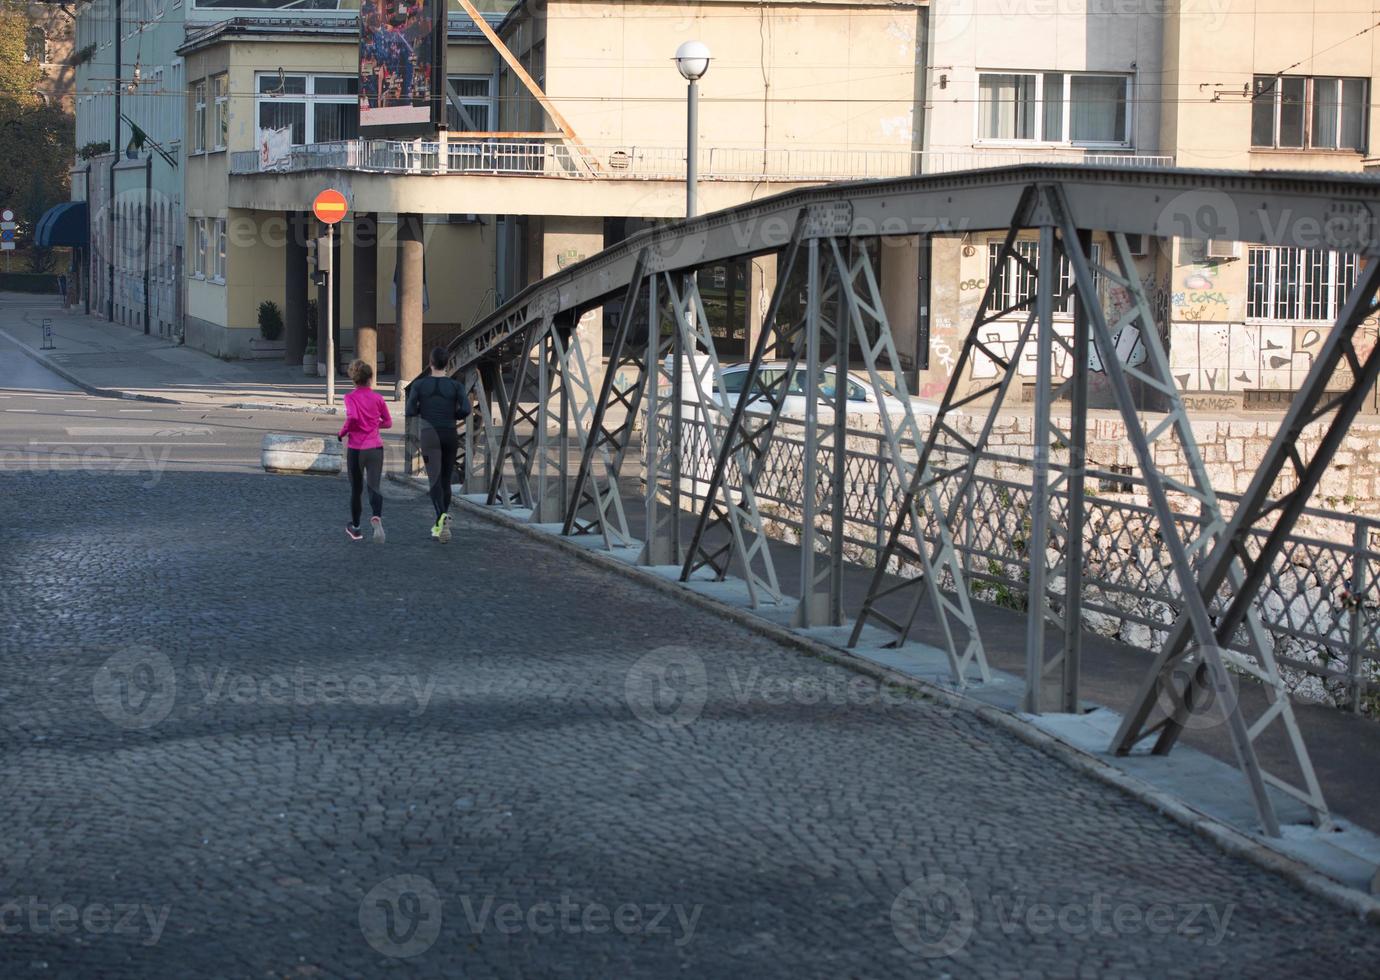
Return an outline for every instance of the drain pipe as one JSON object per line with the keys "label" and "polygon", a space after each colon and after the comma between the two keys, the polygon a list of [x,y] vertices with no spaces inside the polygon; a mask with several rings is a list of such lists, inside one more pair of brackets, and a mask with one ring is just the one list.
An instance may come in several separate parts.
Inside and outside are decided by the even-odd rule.
{"label": "drain pipe", "polygon": [[152,196],[152,151],[146,157],[144,216],[144,241],[143,288],[144,298],[143,331],[146,336],[150,333],[150,287]]}

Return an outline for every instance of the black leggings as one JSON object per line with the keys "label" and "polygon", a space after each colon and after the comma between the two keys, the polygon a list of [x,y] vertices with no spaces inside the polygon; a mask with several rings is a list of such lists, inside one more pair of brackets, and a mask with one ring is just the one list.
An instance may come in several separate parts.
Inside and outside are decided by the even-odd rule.
{"label": "black leggings", "polygon": [[454,428],[442,429],[434,427],[422,421],[419,439],[419,448],[424,458],[430,486],[430,497],[438,519],[449,510],[452,498],[452,486],[460,437]]}
{"label": "black leggings", "polygon": [[362,510],[362,495],[367,476],[372,515],[381,518],[383,499],[380,489],[384,452],[382,446],[369,449],[362,449],[349,448],[347,452],[347,464],[351,487],[351,502],[352,526],[359,527]]}

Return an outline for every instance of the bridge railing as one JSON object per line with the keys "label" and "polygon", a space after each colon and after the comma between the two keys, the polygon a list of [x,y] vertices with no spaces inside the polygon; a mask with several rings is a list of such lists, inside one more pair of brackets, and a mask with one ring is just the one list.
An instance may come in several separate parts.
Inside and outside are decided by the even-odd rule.
{"label": "bridge railing", "polygon": [[[1271,566],[1256,607],[1280,663],[1300,694],[1357,712],[1380,713],[1380,519],[1310,508]],[[1088,481],[1099,489],[1085,498],[1086,543],[1083,609],[1084,629],[1155,648],[1182,606],[1167,549],[1143,490],[1146,482],[1138,475],[1089,468]],[[973,597],[1023,610],[1027,608],[1030,483],[1002,478],[1004,458],[984,453],[985,462],[959,508],[955,536]],[[843,526],[846,558],[873,568],[898,511],[900,489],[881,434],[852,426],[847,430]],[[801,531],[805,445],[802,421],[782,417],[754,491],[774,537],[798,543]],[[682,499],[692,511],[701,506],[715,462],[706,423],[687,404],[681,443]],[[1200,515],[1179,507],[1175,516],[1185,533],[1196,533]],[[1056,492],[1051,501],[1054,519],[1064,523],[1069,496]],[[822,473],[831,471],[833,447],[826,444],[815,449]],[[731,462],[724,478],[731,493],[741,490],[741,475]],[[1218,494],[1226,516],[1230,517],[1238,496]],[[953,506],[954,481],[940,495],[946,505]],[[814,488],[822,507],[830,491],[822,482]],[[888,570],[913,575],[913,565]],[[931,542],[938,535],[929,514]]]}
{"label": "bridge railing", "polygon": [[[472,174],[558,177],[590,180],[609,179],[677,180],[686,177],[685,148],[673,146],[607,145],[578,148],[565,142],[546,140],[451,140],[446,144],[443,168],[441,142],[355,139],[295,146],[287,156],[268,165],[256,151],[238,151],[231,154],[231,174],[341,170],[403,174]],[[700,180],[754,180],[804,182],[896,177],[1048,162],[1083,163],[1099,166],[1154,167],[1172,166],[1173,157],[1124,153],[1090,153],[1068,149],[928,152],[882,149],[704,147],[698,157]]]}

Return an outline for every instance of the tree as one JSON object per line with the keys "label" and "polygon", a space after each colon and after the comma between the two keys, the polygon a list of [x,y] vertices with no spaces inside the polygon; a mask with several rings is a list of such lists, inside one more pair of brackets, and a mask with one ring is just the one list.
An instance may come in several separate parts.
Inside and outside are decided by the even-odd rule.
{"label": "tree", "polygon": [[0,205],[12,207],[22,221],[31,227],[49,207],[69,198],[69,168],[73,159],[75,120],[60,106],[47,104],[38,91],[45,74],[37,59],[25,59],[32,24],[25,5],[11,0],[0,0]]}

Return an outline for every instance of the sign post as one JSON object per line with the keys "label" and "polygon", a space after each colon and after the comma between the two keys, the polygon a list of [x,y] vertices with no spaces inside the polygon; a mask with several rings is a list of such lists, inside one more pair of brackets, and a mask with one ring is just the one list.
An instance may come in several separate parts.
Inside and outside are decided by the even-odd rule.
{"label": "sign post", "polygon": [[326,281],[326,307],[325,316],[327,383],[327,404],[334,406],[336,357],[334,340],[333,317],[334,270],[333,265],[333,230],[335,225],[343,219],[348,209],[348,204],[343,194],[334,189],[326,189],[318,194],[313,203],[313,211],[318,220],[327,226],[324,240],[324,250],[318,249],[318,269],[325,273]]}
{"label": "sign post", "polygon": [[0,213],[0,249],[6,253],[6,272],[10,271],[10,254],[15,248],[15,244],[17,225],[14,212],[9,208],[4,208]]}

